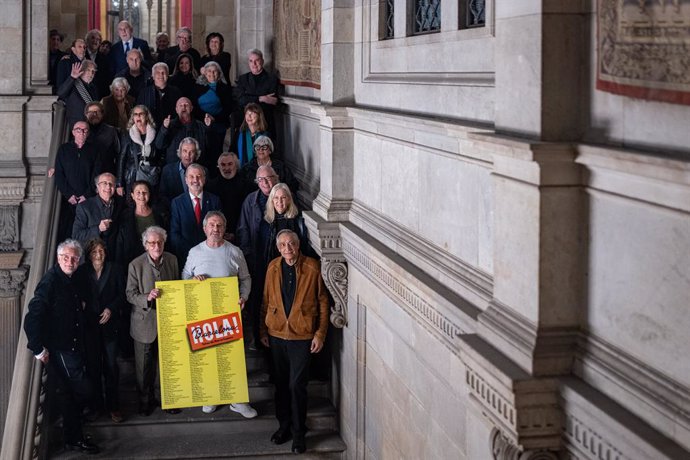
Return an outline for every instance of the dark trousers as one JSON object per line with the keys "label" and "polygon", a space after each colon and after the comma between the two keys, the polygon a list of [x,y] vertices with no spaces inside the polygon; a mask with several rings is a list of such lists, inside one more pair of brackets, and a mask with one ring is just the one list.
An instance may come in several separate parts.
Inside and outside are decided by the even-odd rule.
{"label": "dark trousers", "polygon": [[117,337],[110,337],[101,333],[91,343],[92,348],[87,355],[89,356],[87,368],[95,390],[94,400],[95,408],[99,410],[104,407],[109,412],[118,411],[119,407],[118,389],[119,385],[119,370],[117,362],[118,346],[118,341]]}
{"label": "dark trousers", "polygon": [[155,404],[156,396],[156,379],[158,363],[158,354],[157,339],[150,344],[139,342],[134,340],[135,368],[138,393],[140,406],[151,406]]}
{"label": "dark trousers", "polygon": [[304,437],[306,430],[307,396],[307,388],[309,377],[309,369],[311,340],[285,340],[270,336],[270,347],[274,368],[276,415],[281,428],[286,429],[291,427],[294,438]]}
{"label": "dark trousers", "polygon": [[57,403],[63,418],[64,442],[73,443],[83,440],[81,413],[84,406],[90,404],[93,394],[91,382],[86,374],[85,357],[81,352],[62,351],[51,351],[49,358],[49,368],[55,377],[57,385]]}

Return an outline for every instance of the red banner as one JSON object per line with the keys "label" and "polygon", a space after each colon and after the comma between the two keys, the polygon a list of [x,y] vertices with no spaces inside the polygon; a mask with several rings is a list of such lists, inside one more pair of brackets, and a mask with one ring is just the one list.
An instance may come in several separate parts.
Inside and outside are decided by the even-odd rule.
{"label": "red banner", "polygon": [[191,348],[194,351],[229,342],[243,338],[243,332],[240,315],[239,313],[232,313],[192,323],[187,324],[187,331]]}

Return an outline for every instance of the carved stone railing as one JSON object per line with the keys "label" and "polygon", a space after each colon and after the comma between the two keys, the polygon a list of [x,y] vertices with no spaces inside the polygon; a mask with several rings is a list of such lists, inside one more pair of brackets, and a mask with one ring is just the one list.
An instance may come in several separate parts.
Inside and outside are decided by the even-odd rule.
{"label": "carved stone railing", "polygon": [[[35,359],[27,348],[26,335],[20,332],[14,369],[0,458],[10,460],[29,460],[43,457],[47,445],[46,432],[48,419],[45,415],[45,373],[42,363]],[[38,222],[35,231],[34,247],[30,273],[27,282],[24,308],[24,312],[36,286],[45,272],[54,262],[60,207],[59,193],[56,188],[54,178],[46,177]],[[64,106],[61,102],[53,105],[54,112],[53,127],[48,162],[49,167],[53,165],[58,148],[67,138],[67,130]]]}

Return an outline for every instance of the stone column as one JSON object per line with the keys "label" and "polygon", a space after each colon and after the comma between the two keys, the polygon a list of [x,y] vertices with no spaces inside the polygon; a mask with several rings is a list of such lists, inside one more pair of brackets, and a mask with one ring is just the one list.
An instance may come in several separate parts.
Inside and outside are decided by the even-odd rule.
{"label": "stone column", "polygon": [[[10,269],[0,269],[0,400],[0,440],[2,436],[2,432],[7,411],[9,394],[12,380],[18,338],[20,333],[21,317],[21,299],[27,272],[25,267]],[[0,263],[4,257],[0,255]]]}

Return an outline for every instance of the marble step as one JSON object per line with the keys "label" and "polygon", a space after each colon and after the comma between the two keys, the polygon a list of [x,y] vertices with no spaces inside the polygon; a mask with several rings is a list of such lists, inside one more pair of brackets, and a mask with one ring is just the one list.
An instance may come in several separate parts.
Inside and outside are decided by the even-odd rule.
{"label": "marble step", "polygon": [[[295,458],[291,451],[291,441],[279,446],[269,442],[272,431],[265,431],[238,433],[208,433],[198,432],[161,436],[136,436],[99,442],[101,453],[87,458],[104,459],[160,460],[167,459],[221,459],[230,458],[237,459],[264,458]],[[337,432],[312,430],[306,435],[307,451],[299,458],[310,459],[341,459],[346,446]],[[87,456],[73,452],[61,450],[49,458],[63,460],[82,459]]]}

